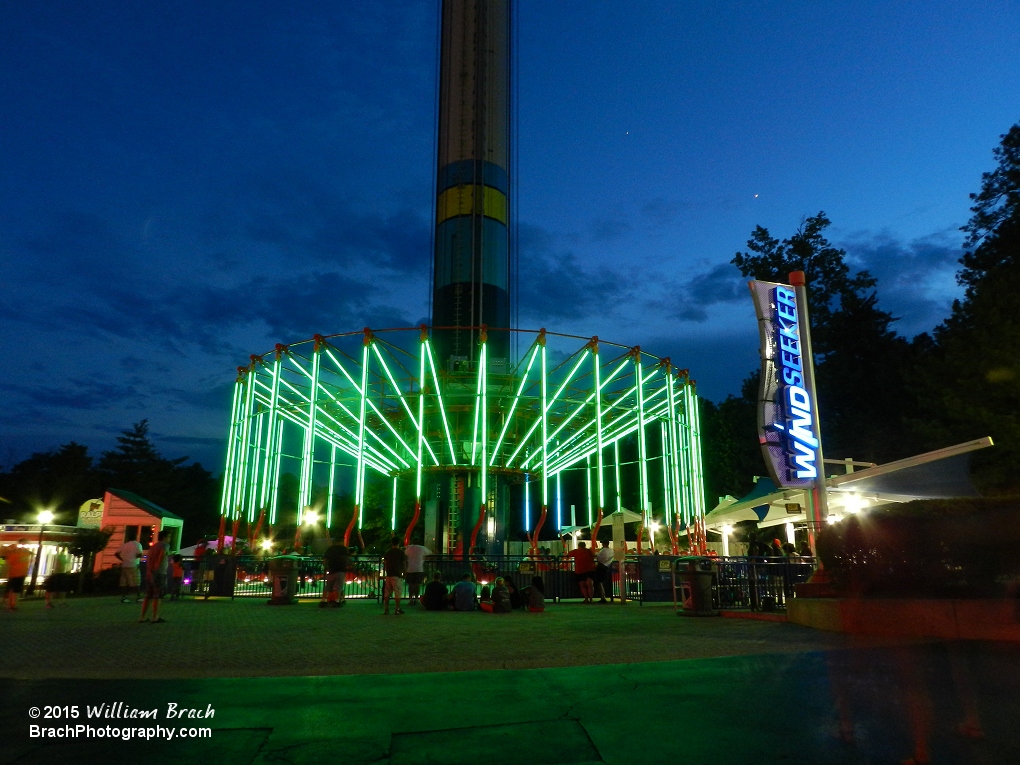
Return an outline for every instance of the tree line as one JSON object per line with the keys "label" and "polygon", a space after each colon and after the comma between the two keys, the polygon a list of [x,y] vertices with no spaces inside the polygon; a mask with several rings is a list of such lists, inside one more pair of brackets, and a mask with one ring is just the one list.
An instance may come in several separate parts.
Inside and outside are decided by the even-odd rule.
{"label": "tree line", "polygon": [[[980,190],[972,195],[971,219],[961,228],[966,236],[957,281],[966,291],[953,304],[949,316],[932,331],[909,339],[895,332],[895,317],[878,307],[877,280],[866,270],[852,271],[845,254],[825,237],[831,223],[823,211],[807,218],[793,234],[780,241],[764,227],[756,226],[744,250],[731,261],[744,277],[785,283],[791,270],[806,272],[810,317],[816,362],[818,402],[826,456],[880,463],[991,435],[996,446],[973,454],[972,476],[978,489],[989,495],[1020,495],[1020,190],[1020,122],[1007,132],[993,151],[996,167],[982,175]],[[767,475],[756,432],[758,371],[747,377],[739,393],[717,403],[703,401],[703,429],[708,503],[728,493],[740,497],[752,488],[752,476]]]}

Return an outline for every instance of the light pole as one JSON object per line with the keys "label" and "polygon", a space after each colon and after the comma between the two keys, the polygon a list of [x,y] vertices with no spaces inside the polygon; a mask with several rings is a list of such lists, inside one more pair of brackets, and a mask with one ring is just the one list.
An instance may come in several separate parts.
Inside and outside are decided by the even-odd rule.
{"label": "light pole", "polygon": [[35,589],[40,565],[42,546],[45,526],[53,521],[54,515],[52,511],[48,510],[43,510],[38,513],[37,519],[40,525],[36,555],[35,556],[31,581],[29,588],[29,594],[33,593]]}

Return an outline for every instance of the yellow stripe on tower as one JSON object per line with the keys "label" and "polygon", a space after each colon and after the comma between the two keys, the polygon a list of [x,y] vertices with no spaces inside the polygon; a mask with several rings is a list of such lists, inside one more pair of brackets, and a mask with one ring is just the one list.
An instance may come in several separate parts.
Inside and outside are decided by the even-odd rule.
{"label": "yellow stripe on tower", "polygon": [[470,215],[474,212],[475,196],[475,189],[483,188],[483,215],[499,221],[506,226],[508,222],[506,197],[500,190],[487,186],[463,185],[450,188],[443,192],[437,200],[437,223],[441,223],[446,220],[457,216]]}

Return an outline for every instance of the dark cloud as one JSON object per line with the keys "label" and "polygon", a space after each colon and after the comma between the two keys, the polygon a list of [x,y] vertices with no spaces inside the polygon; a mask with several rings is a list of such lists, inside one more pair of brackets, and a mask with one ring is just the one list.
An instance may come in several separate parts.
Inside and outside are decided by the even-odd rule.
{"label": "dark cloud", "polygon": [[591,269],[584,268],[574,252],[560,250],[556,237],[540,227],[521,224],[521,246],[522,276],[520,288],[521,315],[554,319],[561,318],[576,319],[595,314],[607,315],[613,313],[618,303],[630,293],[629,280],[621,274],[602,267]]}
{"label": "dark cloud", "polygon": [[953,300],[963,292],[955,283],[954,275],[959,267],[958,261],[962,254],[962,241],[957,231],[949,230],[913,240],[903,240],[886,233],[874,234],[865,232],[853,235],[839,245],[847,251],[848,257],[854,264],[871,272],[878,280],[877,292],[880,307],[890,312],[900,320],[895,326],[898,332],[907,336],[930,330],[947,317]]}
{"label": "dark cloud", "polygon": [[739,302],[747,299],[747,290],[745,281],[735,267],[728,263],[716,265],[708,271],[694,276],[685,282],[666,282],[666,297],[648,301],[648,307],[657,311],[662,311],[670,318],[700,323],[708,320],[708,308],[718,304]]}
{"label": "dark cloud", "polygon": [[141,393],[134,385],[86,378],[65,378],[61,387],[38,385],[10,384],[0,385],[0,389],[7,391],[30,405],[36,405],[49,408],[62,408],[82,410],[103,410],[122,405],[126,401],[139,401],[142,397]]}

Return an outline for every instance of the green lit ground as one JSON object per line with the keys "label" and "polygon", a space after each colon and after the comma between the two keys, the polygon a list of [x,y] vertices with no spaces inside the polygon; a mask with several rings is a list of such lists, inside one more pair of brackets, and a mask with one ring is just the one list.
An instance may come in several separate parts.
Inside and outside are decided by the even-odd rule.
{"label": "green lit ground", "polygon": [[[555,605],[544,615],[428,614],[383,617],[374,603],[353,603],[340,611],[321,611],[310,604],[274,609],[255,601],[168,604],[165,625],[135,625],[135,607],[95,598],[48,612],[31,603],[18,613],[0,615],[0,755],[0,763],[69,762],[363,763],[628,763],[897,762],[911,753],[909,702],[912,682],[929,701],[934,762],[1020,762],[1013,726],[1020,717],[1020,651],[1009,645],[972,645],[959,650],[939,644],[852,643],[845,638],[784,624],[724,619],[680,619],[668,607]],[[27,739],[28,708],[48,704],[89,704],[103,701],[162,708],[168,703],[217,709],[212,740],[151,745],[118,741],[68,741],[45,744]],[[972,686],[988,738],[972,743],[949,732],[962,717],[961,699]],[[839,707],[851,721],[857,743],[848,745],[835,738]]]}

